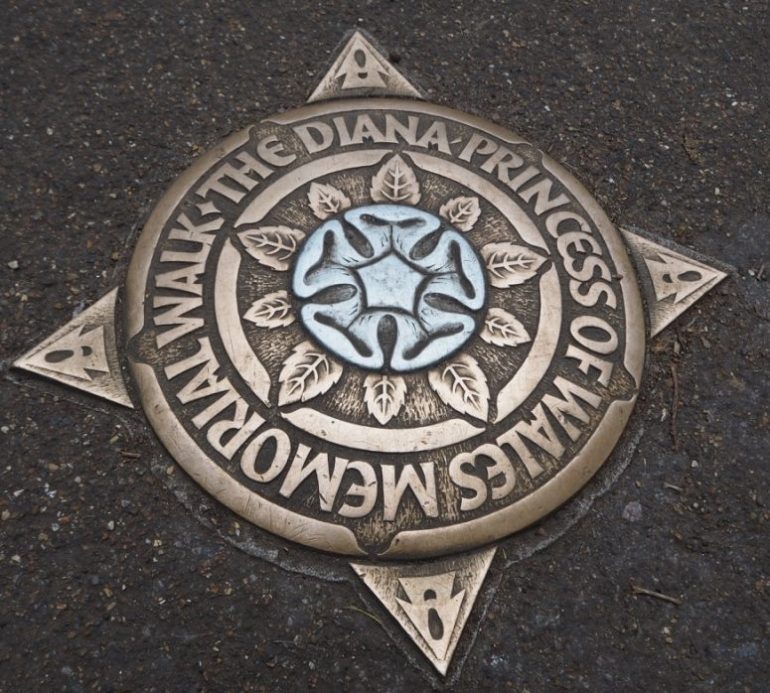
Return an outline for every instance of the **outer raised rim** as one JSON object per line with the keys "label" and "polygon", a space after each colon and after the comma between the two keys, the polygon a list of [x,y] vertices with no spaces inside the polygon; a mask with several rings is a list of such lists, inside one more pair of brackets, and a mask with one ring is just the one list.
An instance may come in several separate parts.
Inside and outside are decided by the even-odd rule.
{"label": "outer raised rim", "polygon": [[[404,531],[395,536],[389,549],[379,557],[398,559],[433,556],[461,551],[501,539],[524,528],[555,510],[585,485],[606,460],[623,432],[636,400],[635,396],[627,400],[612,403],[598,426],[579,453],[547,483],[515,503],[480,518],[440,528]],[[176,460],[200,486],[246,520],[270,532],[312,548],[347,555],[363,555],[352,532],[345,527],[294,513],[251,492],[209,459],[194,443],[162,397],[159,383],[151,367],[129,360],[130,370],[135,380],[145,414],[162,442]],[[155,207],[139,238],[127,273],[125,311],[127,340],[135,337],[144,327],[145,286],[155,247],[167,220],[195,182],[210,168],[248,140],[248,129],[227,138],[199,159],[178,178]],[[571,191],[599,229],[621,277],[626,323],[625,367],[639,386],[643,367],[645,348],[645,321],[637,278],[620,234],[587,190],[565,169],[543,153],[543,165]],[[278,123],[287,123],[313,116],[343,111],[400,109],[457,120],[509,142],[525,142],[506,129],[484,119],[442,106],[414,100],[375,98],[323,102],[303,107],[266,119]]]}

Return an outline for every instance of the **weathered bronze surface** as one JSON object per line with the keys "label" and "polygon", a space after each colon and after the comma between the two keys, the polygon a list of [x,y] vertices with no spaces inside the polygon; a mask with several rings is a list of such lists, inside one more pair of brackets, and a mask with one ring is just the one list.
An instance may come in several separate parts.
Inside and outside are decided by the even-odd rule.
{"label": "weathered bronze surface", "polygon": [[115,317],[117,289],[113,290],[35,347],[15,361],[15,366],[127,407],[133,407],[120,372],[120,357],[115,330]]}
{"label": "weathered bronze surface", "polygon": [[549,514],[582,488],[611,454],[634,407],[642,378],[646,334],[656,334],[726,276],[702,261],[632,232],[619,233],[587,191],[559,164],[508,130],[474,116],[430,103],[358,31],[349,39],[304,107],[274,116],[228,138],[185,172],[158,203],[135,248],[121,302],[114,291],[17,361],[19,366],[130,407],[132,403],[121,375],[121,358],[128,364],[140,405],[165,447],[198,484],[250,523],[292,542],[355,560],[350,565],[440,673],[445,674],[496,551],[486,546],[515,533]]}
{"label": "weathered bronze surface", "polygon": [[387,99],[327,102],[284,114],[234,136],[188,171],[160,204],[145,229],[130,268],[126,303],[130,361],[147,414],[166,447],[197,481],[249,521],[289,539],[331,552],[392,558],[434,555],[475,547],[506,536],[552,511],[586,482],[610,452],[633,408],[644,359],[644,319],[635,275],[618,232],[575,179],[531,145],[491,123],[424,102]]}
{"label": "weathered bronze surface", "polygon": [[470,554],[430,562],[380,565],[351,564],[356,573],[441,674],[446,674],[461,635],[497,549],[493,548]]}

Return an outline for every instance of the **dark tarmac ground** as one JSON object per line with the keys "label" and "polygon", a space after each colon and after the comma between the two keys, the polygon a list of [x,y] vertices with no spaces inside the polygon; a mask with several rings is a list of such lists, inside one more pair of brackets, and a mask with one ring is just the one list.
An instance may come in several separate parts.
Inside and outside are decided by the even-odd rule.
{"label": "dark tarmac ground", "polygon": [[[770,194],[767,187],[770,158],[770,6],[765,2],[344,2],[6,2],[0,13],[0,360],[0,691],[422,690],[761,691],[770,690],[770,358]],[[486,615],[468,627],[447,681],[441,684],[418,653],[350,579],[334,582],[298,572],[284,546],[252,532],[245,544],[235,517],[186,483],[139,416],[8,368],[11,361],[120,282],[136,234],[163,190],[202,152],[228,134],[271,113],[303,103],[346,30],[367,29],[435,101],[487,116],[534,142],[576,173],[618,225],[642,228],[736,267],[734,274],[650,345],[649,367],[633,424],[643,433],[625,471],[566,534],[525,560],[492,570]],[[639,587],[673,597],[672,602],[638,593]],[[584,500],[600,491],[601,478],[581,494]]]}

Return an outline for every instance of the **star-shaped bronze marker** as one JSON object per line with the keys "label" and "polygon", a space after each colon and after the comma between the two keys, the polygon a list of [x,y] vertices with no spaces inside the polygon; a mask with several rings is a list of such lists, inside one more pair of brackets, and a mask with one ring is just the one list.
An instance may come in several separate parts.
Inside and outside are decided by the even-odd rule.
{"label": "star-shaped bronze marker", "polygon": [[440,674],[445,676],[499,545],[517,551],[532,526],[577,493],[607,460],[629,420],[640,386],[647,343],[727,275],[688,250],[614,227],[593,198],[566,170],[514,134],[479,118],[430,103],[359,31],[349,37],[305,106],[264,120],[228,138],[185,172],[158,203],[137,242],[125,282],[14,362],[14,366],[143,412],[167,450],[198,485],[254,526],[287,542],[286,548],[334,566],[336,574],[358,575]]}

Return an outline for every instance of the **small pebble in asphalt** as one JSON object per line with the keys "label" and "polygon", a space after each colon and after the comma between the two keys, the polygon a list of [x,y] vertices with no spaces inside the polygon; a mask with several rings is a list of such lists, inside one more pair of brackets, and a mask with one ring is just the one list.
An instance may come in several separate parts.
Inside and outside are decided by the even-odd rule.
{"label": "small pebble in asphalt", "polygon": [[623,519],[630,522],[638,522],[642,517],[643,512],[641,503],[637,501],[632,501],[627,504],[623,510],[622,515]]}

